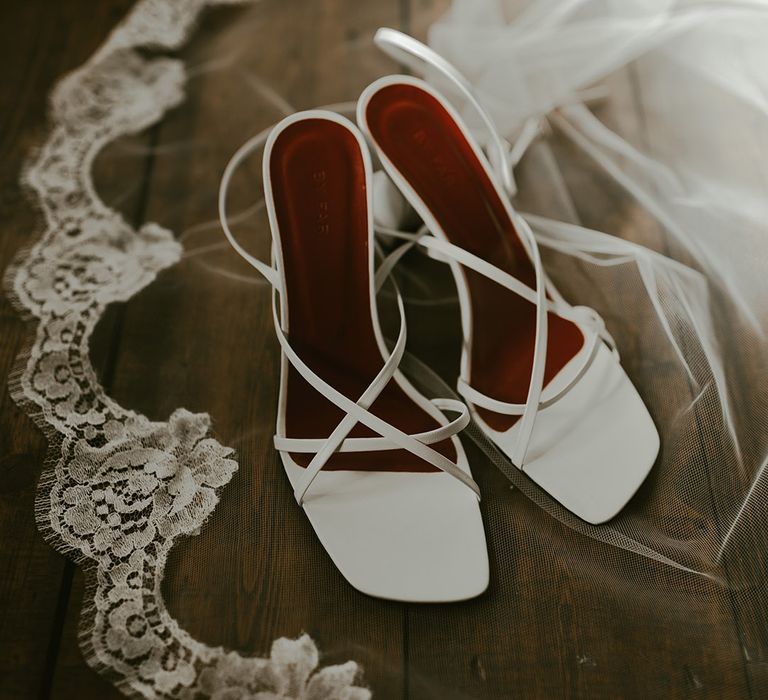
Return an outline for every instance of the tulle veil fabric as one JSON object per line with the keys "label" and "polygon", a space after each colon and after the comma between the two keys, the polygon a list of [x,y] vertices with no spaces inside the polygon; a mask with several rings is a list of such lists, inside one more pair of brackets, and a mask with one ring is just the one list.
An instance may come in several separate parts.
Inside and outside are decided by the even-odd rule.
{"label": "tulle veil fabric", "polygon": [[[487,444],[486,450],[509,477],[543,508],[582,533],[679,568],[717,579],[739,588],[759,582],[751,563],[768,520],[768,421],[765,410],[768,393],[768,209],[766,168],[758,153],[747,151],[739,133],[746,128],[768,154],[768,3],[655,0],[539,0],[524,4],[499,0],[454,0],[449,12],[429,29],[429,45],[461,70],[511,146],[515,161],[535,134],[543,135],[522,159],[537,158],[539,184],[551,190],[574,168],[595,182],[609,181],[619,192],[632,220],[618,219],[616,230],[596,230],[580,217],[580,203],[545,201],[523,196],[517,206],[535,205],[526,215],[547,255],[551,275],[579,303],[592,303],[608,320],[631,372],[663,373],[662,390],[644,394],[660,429],[663,449],[650,483],[622,516],[602,527],[587,526],[530,485]],[[650,138],[599,119],[601,101],[611,95],[614,75],[629,70],[634,81],[642,80],[642,109],[652,125]],[[464,115],[481,140],[487,137],[469,106]],[[450,87],[436,74],[427,77],[448,91]]]}

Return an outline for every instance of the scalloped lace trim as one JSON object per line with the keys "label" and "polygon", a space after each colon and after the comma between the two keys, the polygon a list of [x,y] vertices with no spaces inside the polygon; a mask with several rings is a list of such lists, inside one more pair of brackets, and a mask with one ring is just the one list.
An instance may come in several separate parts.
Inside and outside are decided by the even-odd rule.
{"label": "scalloped lace trim", "polygon": [[150,698],[214,698],[222,700],[283,698],[365,700],[371,691],[354,685],[360,669],[354,662],[318,669],[318,651],[310,637],[275,640],[269,658],[248,658],[200,643],[180,628],[165,607],[160,591],[167,556],[177,536],[196,533],[218,503],[217,490],[229,481],[237,467],[230,450],[208,436],[210,417],[177,409],[166,423],[154,422],[113,402],[100,385],[89,360],[89,337],[108,304],[129,299],[180,258],[181,247],[166,230],[151,222],[136,230],[98,199],[91,178],[92,161],[107,142],[150,126],[184,98],[185,67],[178,59],[142,57],[136,47],[176,48],[185,41],[203,7],[223,0],[142,0],[89,61],[57,83],[52,95],[52,132],[24,174],[24,182],[34,190],[45,217],[45,229],[36,244],[21,253],[6,275],[6,288],[20,312],[39,319],[30,349],[24,353],[10,382],[13,397],[34,417],[49,439],[49,459],[39,485],[36,515],[40,529],[53,546],[75,558],[85,569],[89,579],[80,639],[86,661],[130,694]]}

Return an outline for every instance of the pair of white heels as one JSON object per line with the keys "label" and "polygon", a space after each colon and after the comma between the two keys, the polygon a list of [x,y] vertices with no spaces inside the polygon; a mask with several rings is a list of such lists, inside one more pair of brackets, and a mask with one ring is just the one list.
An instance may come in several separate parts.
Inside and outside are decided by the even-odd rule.
{"label": "pair of white heels", "polygon": [[[492,130],[492,166],[450,103],[423,80],[398,75],[378,79],[363,92],[357,104],[358,127],[336,113],[316,110],[297,113],[281,121],[267,137],[263,159],[265,195],[273,239],[271,267],[249,255],[232,236],[225,217],[226,190],[232,173],[255,146],[249,141],[234,156],[221,183],[221,222],[232,245],[272,284],[275,329],[283,352],[275,444],[296,496],[333,561],[352,586],[369,595],[403,601],[444,602],[473,598],[488,588],[489,572],[486,541],[478,503],[480,495],[458,435],[472,419],[512,462],[574,514],[593,524],[605,522],[622,509],[649,473],[659,449],[659,436],[644,404],[619,363],[612,340],[596,311],[568,304],[545,274],[533,232],[509,204],[510,172],[504,163],[506,153],[489,117],[474,103]],[[451,266],[459,294],[464,341],[458,390],[467,403],[449,399],[428,400],[397,370],[407,341],[404,308],[399,292],[400,332],[393,349],[387,349],[377,315],[376,292],[404,251],[416,245]],[[396,234],[406,241],[375,269],[370,143],[388,176],[420,216],[430,234]],[[376,42],[391,54],[435,66],[471,99],[461,75],[426,47],[394,30],[379,30]]]}

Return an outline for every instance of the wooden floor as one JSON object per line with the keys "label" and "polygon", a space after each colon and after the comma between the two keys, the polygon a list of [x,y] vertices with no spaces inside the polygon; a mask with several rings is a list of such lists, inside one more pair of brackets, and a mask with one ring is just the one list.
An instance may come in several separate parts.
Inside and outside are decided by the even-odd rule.
{"label": "wooden floor", "polygon": [[[163,421],[179,406],[210,413],[220,442],[237,448],[240,468],[200,535],[178,544],[163,586],[167,602],[176,619],[200,640],[262,655],[276,637],[310,632],[323,652],[323,664],[355,659],[364,666],[364,680],[377,698],[763,698],[768,693],[767,631],[753,622],[758,614],[727,589],[580,537],[509,488],[505,478],[489,465],[475,469],[484,492],[493,584],[478,600],[450,606],[404,605],[375,600],[351,590],[330,562],[296,506],[269,443],[274,424],[278,347],[271,334],[267,291],[223,277],[205,265],[246,272],[227,253],[188,257],[125,305],[111,309],[98,328],[92,358],[109,393],[124,405]],[[249,99],[218,73],[202,71],[193,79],[186,103],[150,131],[112,146],[96,166],[99,192],[132,222],[156,221],[184,236],[185,245],[196,248],[208,234],[197,225],[215,217],[215,195],[225,158],[248,136],[281,116],[263,100],[251,114],[240,100],[253,99],[260,85],[273,86],[293,107],[300,108],[354,99],[371,79],[394,67],[370,48],[370,38],[379,25],[395,26],[419,35],[446,7],[444,0],[264,0],[252,9],[221,9],[205,15],[205,25],[182,54],[192,65],[206,66],[215,29],[242,51],[237,65],[250,67]],[[84,664],[77,645],[77,623],[84,588],[81,575],[71,562],[48,548],[34,526],[33,499],[46,447],[42,435],[4,392],[0,395],[0,698],[110,698],[118,693]],[[132,4],[131,0],[7,1],[0,11],[0,267],[36,234],[36,213],[17,184],[24,157],[46,135],[46,95],[58,77],[85,61]],[[643,91],[653,88],[640,73],[625,70],[613,79],[613,100],[602,108],[601,117],[643,143],[663,138],[643,112]],[[610,215],[613,230],[622,229],[621,193],[566,176],[566,192],[551,193],[562,202],[574,202],[580,219],[598,227]],[[456,363],[456,333],[452,311],[420,312],[425,323],[413,323],[412,349],[449,367]],[[6,376],[28,330],[6,300],[0,300],[0,375]],[[523,191],[542,166],[535,153],[520,175]],[[234,23],[246,16],[252,32],[238,31]],[[255,189],[236,193],[244,206]],[[647,224],[634,221],[633,236]],[[222,42],[214,45],[218,57],[225,52]]]}

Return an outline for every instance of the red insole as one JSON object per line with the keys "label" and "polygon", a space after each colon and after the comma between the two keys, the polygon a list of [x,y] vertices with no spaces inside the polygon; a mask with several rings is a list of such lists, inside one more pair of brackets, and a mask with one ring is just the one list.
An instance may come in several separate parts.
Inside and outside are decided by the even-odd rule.
{"label": "red insole", "polygon": [[[436,98],[416,85],[396,84],[383,87],[371,97],[366,110],[367,124],[374,140],[427,206],[450,241],[513,275],[531,288],[535,288],[535,272],[508,214],[483,166],[452,117]],[[473,271],[465,269],[473,319],[470,382],[473,387],[491,397],[508,403],[524,403],[527,396],[532,366],[535,335],[535,308],[531,303]],[[583,333],[572,323],[549,312],[545,383],[549,382],[580,350],[584,342]],[[509,428],[520,418],[478,409],[481,416],[491,428],[501,432]]]}
{"label": "red insole", "polygon": [[[313,371],[350,399],[357,400],[384,365],[375,334],[371,313],[369,242],[365,168],[360,146],[353,133],[344,125],[325,119],[307,119],[291,124],[280,133],[273,146],[269,167],[285,273],[289,337],[292,347]],[[287,381],[286,412],[286,436],[297,438],[327,438],[346,414],[316,391],[290,366]],[[392,379],[369,410],[409,434],[438,428],[438,423],[408,397]],[[435,467],[404,450],[378,452],[336,453],[324,468],[334,470],[435,471]],[[454,461],[457,454],[449,439],[432,447]],[[372,437],[377,435],[359,423],[349,437]],[[307,466],[313,454],[291,454],[298,465]]]}

